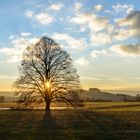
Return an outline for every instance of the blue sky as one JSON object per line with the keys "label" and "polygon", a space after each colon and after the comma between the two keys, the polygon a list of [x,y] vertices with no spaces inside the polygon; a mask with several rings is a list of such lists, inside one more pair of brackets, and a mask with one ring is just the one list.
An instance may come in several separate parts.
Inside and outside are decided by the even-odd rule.
{"label": "blue sky", "polygon": [[17,67],[20,63],[22,53],[27,46],[38,41],[39,38],[45,35],[54,39],[60,44],[62,48],[68,51],[71,55],[73,62],[79,73],[81,81],[81,85],[83,88],[96,87],[103,89],[140,89],[140,42],[140,7],[138,1],[130,0],[76,0],[52,0],[26,0],[22,1],[16,0],[11,1],[9,0],[2,0],[0,3],[0,32],[1,30],[0,39],[0,90],[11,90],[11,85],[18,75],[18,69]]}

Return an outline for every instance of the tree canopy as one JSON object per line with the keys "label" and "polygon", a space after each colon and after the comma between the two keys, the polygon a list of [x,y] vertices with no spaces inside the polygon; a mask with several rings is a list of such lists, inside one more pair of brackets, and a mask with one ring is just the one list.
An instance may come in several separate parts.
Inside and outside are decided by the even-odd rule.
{"label": "tree canopy", "polygon": [[73,105],[77,100],[77,90],[79,87],[79,77],[72,63],[72,60],[70,56],[67,52],[67,51],[61,49],[60,45],[59,45],[52,39],[47,37],[43,37],[34,45],[32,45],[28,46],[23,54],[23,59],[20,66],[19,67],[19,77],[15,82],[15,87],[16,87],[19,98],[20,103],[27,104],[44,101],[46,104],[46,109],[50,109],[50,104],[53,102],[70,104]]}

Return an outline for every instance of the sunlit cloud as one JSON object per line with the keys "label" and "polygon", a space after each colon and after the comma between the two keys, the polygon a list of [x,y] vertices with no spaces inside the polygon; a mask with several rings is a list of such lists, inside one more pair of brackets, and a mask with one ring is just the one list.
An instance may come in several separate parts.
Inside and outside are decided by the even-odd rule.
{"label": "sunlit cloud", "polygon": [[22,57],[22,55],[26,47],[32,44],[38,43],[37,42],[39,39],[35,37],[31,38],[17,37],[16,38],[12,38],[11,41],[11,46],[13,47],[4,47],[0,48],[0,53],[4,54],[6,57],[9,63],[10,62],[15,63],[21,61]]}
{"label": "sunlit cloud", "polygon": [[77,64],[81,66],[84,66],[89,64],[89,61],[83,57],[78,58],[76,61],[75,59],[75,64]]}
{"label": "sunlit cloud", "polygon": [[140,21],[140,11],[134,11],[130,13],[130,14],[123,18],[118,19],[117,23],[118,25],[123,27],[127,27],[130,33],[131,37],[139,37],[140,35],[140,29],[139,25]]}
{"label": "sunlit cloud", "polygon": [[94,9],[99,12],[100,11],[103,9],[103,6],[99,4],[97,5],[96,6],[95,4]]}
{"label": "sunlit cloud", "polygon": [[103,49],[104,50],[95,50],[91,51],[91,55],[93,58],[102,57],[100,56],[105,56],[109,55],[109,52],[107,50]]}
{"label": "sunlit cloud", "polygon": [[87,77],[83,76],[81,77],[80,78],[80,79],[87,80],[92,80],[97,81],[95,80],[99,81],[97,80],[103,80],[101,78],[91,77]]}
{"label": "sunlit cloud", "polygon": [[82,14],[84,13],[77,13],[75,16],[70,19],[70,22],[73,23],[81,25],[86,25],[91,31],[92,32],[96,32],[101,31],[106,28],[107,28],[108,24],[109,26],[109,21],[107,17],[95,15],[96,14],[86,13]]}
{"label": "sunlit cloud", "polygon": [[109,18],[104,16],[100,16],[95,14],[89,13],[76,13],[76,15],[70,19],[70,23],[72,23],[78,25],[79,25],[79,31],[84,32],[89,30],[89,37],[92,45],[93,44],[95,46],[99,45],[100,46],[107,45],[105,44],[110,44],[112,43],[114,28],[115,26],[111,24],[110,23]]}
{"label": "sunlit cloud", "polygon": [[52,38],[56,39],[56,40],[61,42],[64,47],[63,43],[64,44],[67,44],[65,46],[67,47],[65,48],[70,48],[77,49],[81,50],[86,48],[87,47],[86,40],[85,42],[84,38],[75,39],[75,38],[65,33],[54,33],[52,36]]}
{"label": "sunlit cloud", "polygon": [[130,5],[131,4],[127,5],[129,4],[123,4],[117,3],[117,4],[112,6],[112,7],[114,10],[115,14],[121,13],[122,14],[123,13],[128,14],[133,11],[134,8],[132,4]]}
{"label": "sunlit cloud", "polygon": [[9,38],[9,39],[13,39],[14,37],[14,35],[10,35]]}
{"label": "sunlit cloud", "polygon": [[74,5],[74,10],[77,11],[78,11],[82,8],[83,4],[78,2],[75,2]]}
{"label": "sunlit cloud", "polygon": [[16,79],[18,77],[16,76],[6,76],[0,75],[0,79]]}
{"label": "sunlit cloud", "polygon": [[31,17],[32,18],[34,13],[32,12],[34,11],[28,10],[24,12],[26,13],[24,14],[28,17]]}
{"label": "sunlit cloud", "polygon": [[96,34],[91,34],[90,40],[91,38],[91,40],[94,44],[95,45],[99,46],[97,45],[103,45],[112,43],[112,36],[108,33],[102,32],[100,32]]}
{"label": "sunlit cloud", "polygon": [[53,17],[51,16],[46,12],[41,12],[43,13],[39,13],[35,15],[35,20],[43,25],[48,25],[49,24],[53,21]]}
{"label": "sunlit cloud", "polygon": [[22,32],[19,34],[23,37],[27,37],[31,35],[31,33],[29,32]]}
{"label": "sunlit cloud", "polygon": [[130,44],[126,45],[127,44],[117,44],[119,45],[114,45],[111,49],[115,52],[116,52],[122,56],[130,56],[135,57],[136,56],[140,56],[140,44],[133,44],[135,45]]}
{"label": "sunlit cloud", "polygon": [[115,29],[113,35],[113,40],[122,41],[126,40],[132,36],[132,34],[130,30],[125,28],[118,28],[120,29]]}
{"label": "sunlit cloud", "polygon": [[55,10],[57,11],[61,9],[64,5],[60,3],[54,3],[50,5],[48,9]]}
{"label": "sunlit cloud", "polygon": [[41,24],[43,25],[47,25],[51,23],[52,21],[53,23],[54,18],[45,11],[37,13],[32,12],[34,11],[28,10],[25,12],[25,16],[26,16]]}

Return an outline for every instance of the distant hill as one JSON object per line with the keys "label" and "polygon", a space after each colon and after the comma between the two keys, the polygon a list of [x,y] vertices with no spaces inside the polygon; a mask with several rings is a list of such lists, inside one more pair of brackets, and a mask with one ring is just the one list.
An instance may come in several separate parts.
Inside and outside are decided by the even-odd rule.
{"label": "distant hill", "polygon": [[12,102],[17,100],[17,97],[16,97],[14,92],[9,92],[3,91],[5,92],[0,92],[0,99],[3,98],[3,101],[1,102]]}
{"label": "distant hill", "polygon": [[125,94],[133,96],[137,96],[135,95],[140,94],[140,89],[131,90],[133,89],[125,90],[127,89],[122,90],[118,89],[113,89],[115,90],[106,90],[104,91],[111,93],[116,94],[120,93],[118,94]]}
{"label": "distant hill", "polygon": [[[106,90],[106,92],[99,90],[101,89],[95,88],[89,88],[89,90],[85,90],[81,89],[79,93],[79,96],[80,100],[85,101],[137,101],[138,99],[138,97],[137,96],[133,96],[124,94],[117,92],[117,94],[112,94],[114,93],[108,92]],[[2,97],[3,95],[5,102],[9,102],[16,101],[17,99],[17,97],[16,97],[14,92],[0,92],[0,97]],[[139,98],[140,100],[140,97]]]}
{"label": "distant hill", "polygon": [[14,92],[6,91],[0,91],[0,96],[14,96],[15,93]]}
{"label": "distant hill", "polygon": [[100,90],[97,88],[91,88],[88,90],[81,90],[79,94],[80,99],[84,101],[86,100],[89,101],[136,101],[137,99],[137,97],[136,96],[132,96],[124,94],[115,94],[107,92],[104,92]]}

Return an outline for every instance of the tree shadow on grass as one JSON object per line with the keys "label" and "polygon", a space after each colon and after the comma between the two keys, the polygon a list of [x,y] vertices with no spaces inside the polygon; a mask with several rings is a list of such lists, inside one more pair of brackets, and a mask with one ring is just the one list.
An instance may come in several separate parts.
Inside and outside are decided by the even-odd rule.
{"label": "tree shadow on grass", "polygon": [[47,140],[50,139],[67,139],[72,140],[70,139],[77,140],[105,140],[119,140],[123,139],[132,140],[138,140],[140,136],[139,132],[140,128],[137,124],[132,122],[132,120],[129,120],[129,115],[127,119],[123,117],[123,113],[118,114],[117,112],[114,114],[109,114],[105,112],[97,112],[85,110],[64,110],[59,111],[45,112],[43,119],[40,122],[40,126],[42,126],[38,129],[42,131],[42,136],[37,139],[41,138],[42,140],[46,138]]}
{"label": "tree shadow on grass", "polygon": [[[89,110],[54,110],[50,111],[38,110],[12,110],[0,112],[0,139],[3,140],[58,140],[65,139],[72,140],[70,139],[77,140],[125,140],[123,139],[132,140],[139,140],[140,135],[139,133],[140,129],[140,125],[139,118],[140,112],[114,112],[116,113],[101,112]],[[136,115],[137,119],[134,117]]]}
{"label": "tree shadow on grass", "polygon": [[59,130],[59,127],[55,119],[53,118],[52,113],[51,111],[45,111],[45,109],[42,113],[42,119],[39,121],[38,122],[37,127],[34,128],[34,134],[33,139],[36,140],[48,140],[56,138],[56,136],[58,135],[58,131],[56,135],[56,130]]}
{"label": "tree shadow on grass", "polygon": [[57,129],[57,125],[51,114],[51,111],[39,110],[8,110],[6,111],[1,111],[0,127],[0,140],[29,140],[45,140],[47,139],[48,140],[52,138],[50,137],[55,135],[50,134],[53,132],[53,128]]}
{"label": "tree shadow on grass", "polygon": [[[120,113],[116,112],[113,114],[111,112],[111,114],[104,112],[82,111],[84,112],[80,112],[76,113],[80,116],[78,118],[81,120],[83,120],[83,126],[81,125],[82,128],[84,128],[84,135],[78,135],[82,138],[85,139],[89,139],[100,140],[98,139],[105,140],[119,140],[123,139],[132,140],[139,140],[140,136],[139,130],[140,132],[140,128],[139,124],[133,122],[132,119],[130,121],[128,115],[126,119],[125,117],[124,119],[123,112]],[[139,116],[140,114],[138,111],[136,115]]]}

